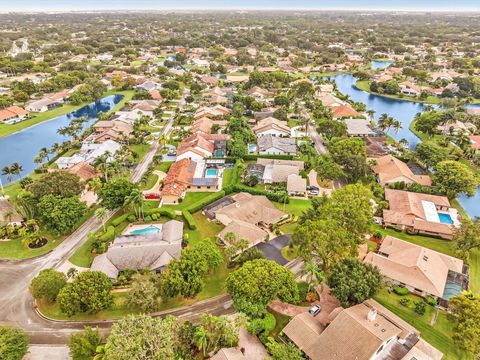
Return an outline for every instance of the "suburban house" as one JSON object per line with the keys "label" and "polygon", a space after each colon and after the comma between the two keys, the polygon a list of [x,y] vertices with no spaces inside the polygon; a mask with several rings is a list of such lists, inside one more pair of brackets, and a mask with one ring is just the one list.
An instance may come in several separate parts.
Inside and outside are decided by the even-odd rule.
{"label": "suburban house", "polygon": [[201,133],[206,134],[210,134],[214,123],[212,120],[207,117],[203,117],[194,121],[191,128],[191,132],[192,134]]}
{"label": "suburban house", "polygon": [[67,171],[78,176],[82,181],[87,181],[91,179],[100,177],[101,173],[98,171],[91,165],[84,161],[83,161],[74,165],[67,169]]}
{"label": "suburban house", "polygon": [[366,152],[367,158],[376,158],[384,156],[388,154],[388,147],[387,140],[386,136],[370,136],[362,138],[366,145]]}
{"label": "suburban house", "polygon": [[226,146],[226,142],[228,139],[228,135],[222,134],[209,134],[198,132],[185,138],[184,138],[177,148],[177,160],[185,159],[189,159],[197,161],[203,160],[204,158],[211,157],[221,157],[225,156]]}
{"label": "suburban house", "polygon": [[179,259],[181,251],[183,236],[183,222],[171,220],[163,224],[151,225],[159,230],[156,232],[135,235],[131,234],[124,235],[117,237],[109,247],[107,252],[94,258],[91,268],[92,271],[99,271],[105,273],[110,279],[116,279],[120,271],[128,269],[148,269],[159,272],[165,268],[172,259]]}
{"label": "suburban house", "polygon": [[364,259],[364,263],[369,263],[375,266],[379,269],[383,276],[397,284],[405,287],[412,292],[420,296],[430,296],[438,300],[441,305],[445,305],[448,300],[462,291],[468,289],[468,267],[461,260],[412,243],[401,240],[391,236],[388,236],[383,239],[379,249],[375,252],[369,252]]}
{"label": "suburban house", "polygon": [[426,175],[418,175],[414,174],[407,164],[391,155],[389,154],[376,159],[376,165],[371,168],[377,175],[378,182],[384,186],[395,183],[402,182],[409,184],[417,183],[424,186],[431,186],[432,182],[430,176]]}
{"label": "suburban house", "polygon": [[0,110],[0,123],[11,124],[24,120],[29,114],[29,112],[22,108],[17,106],[10,106]]}
{"label": "suburban house", "polygon": [[265,135],[260,137],[259,136],[257,143],[258,147],[258,151],[260,155],[295,155],[297,150],[296,141],[294,138],[289,138],[279,137],[271,135]]}
{"label": "suburban house", "polygon": [[204,116],[213,118],[218,117],[223,117],[229,114],[230,114],[231,110],[221,105],[216,105],[212,107],[207,107],[205,106],[200,108],[195,112],[194,117],[195,120]]}
{"label": "suburban house", "polygon": [[399,84],[400,90],[402,94],[409,96],[419,96],[421,93],[421,88],[417,85],[409,81],[405,81],[405,82]]}
{"label": "suburban house", "polygon": [[262,171],[261,178],[262,182],[266,184],[276,183],[287,182],[288,176],[293,174],[298,175],[300,171],[304,170],[304,161],[272,159],[258,158],[256,165],[258,169]]}
{"label": "suburban house", "polygon": [[273,117],[268,117],[259,121],[257,125],[253,129],[253,130],[257,137],[267,136],[268,135],[276,137],[289,137],[291,133],[290,127],[284,122],[277,119]]}
{"label": "suburban house", "polygon": [[250,247],[254,246],[268,238],[268,234],[270,227],[286,217],[287,215],[278,209],[264,196],[257,196],[242,192],[225,198],[218,205],[214,204],[216,207],[210,210],[216,220],[222,223],[226,227],[217,235],[223,242],[226,233],[232,232],[235,236],[236,240],[243,239],[248,241]]}
{"label": "suburban house", "polygon": [[0,224],[5,224],[13,226],[19,226],[22,224],[23,220],[21,216],[16,210],[12,204],[4,197],[0,197]]}
{"label": "suburban house", "polygon": [[440,132],[446,134],[458,134],[462,133],[467,134],[471,134],[475,133],[477,129],[475,125],[469,122],[462,122],[458,120],[453,120],[455,121],[450,121],[443,124],[439,125],[435,128]]}
{"label": "suburban house", "polygon": [[451,240],[453,236],[453,228],[459,226],[459,214],[457,210],[451,206],[447,197],[427,194],[409,192],[405,191],[385,188],[385,199],[389,204],[389,208],[383,210],[383,220],[385,225],[406,231],[438,237]]}
{"label": "suburban house", "polygon": [[204,160],[196,161],[184,158],[171,165],[166,177],[163,181],[163,187],[160,193],[162,204],[178,204],[185,195],[187,191],[194,192],[214,192],[221,189],[221,184],[222,170],[208,168],[207,164]]}
{"label": "suburban house", "polygon": [[377,132],[373,129],[369,121],[365,119],[346,119],[344,120],[343,120],[347,127],[347,133],[349,136],[356,137],[365,137],[369,136],[376,135]]}
{"label": "suburban house", "polygon": [[127,121],[120,120],[114,119],[116,120],[97,121],[93,126],[94,133],[90,137],[97,143],[102,143],[108,140],[118,140],[124,137],[129,137],[133,132],[133,127],[131,123]]}
{"label": "suburban house", "polygon": [[153,113],[155,109],[156,109],[161,105],[161,101],[159,100],[145,99],[146,100],[131,101],[129,104],[130,110],[132,110],[143,115],[153,117]]}
{"label": "suburban house", "polygon": [[290,174],[287,178],[287,191],[290,196],[304,196],[307,192],[307,180],[299,175],[297,174]]}
{"label": "suburban house", "polygon": [[473,136],[469,136],[469,140],[470,138],[472,148],[476,150],[476,152],[480,152],[480,135],[475,135]]}
{"label": "suburban house", "polygon": [[61,157],[57,159],[55,163],[56,163],[59,169],[67,169],[76,164],[84,161],[91,165],[98,158],[106,154],[110,154],[106,160],[108,162],[113,161],[115,153],[121,148],[121,145],[116,142],[112,140],[107,140],[101,144],[89,143],[83,143],[83,144],[78,153],[75,154],[70,157]]}
{"label": "suburban house", "polygon": [[308,359],[315,360],[379,360],[383,359],[394,360],[440,360],[443,355],[440,351],[421,339],[418,331],[413,327],[371,298],[360,304],[345,309],[341,308],[334,309],[328,316],[328,323],[322,323],[316,318],[305,312],[295,316],[284,328],[283,332],[299,349],[303,351]]}
{"label": "suburban house", "polygon": [[321,93],[317,98],[322,102],[323,106],[329,107],[333,108],[334,107],[342,106],[346,104],[346,102],[336,97],[329,92],[327,93]]}
{"label": "suburban house", "polygon": [[40,100],[34,101],[30,103],[26,106],[26,110],[30,112],[45,112],[61,106],[61,102],[57,100],[53,100],[49,98],[45,98]]}
{"label": "suburban house", "polygon": [[348,118],[354,118],[359,116],[360,115],[351,105],[347,104],[343,105],[331,107],[332,115],[333,119],[336,120]]}

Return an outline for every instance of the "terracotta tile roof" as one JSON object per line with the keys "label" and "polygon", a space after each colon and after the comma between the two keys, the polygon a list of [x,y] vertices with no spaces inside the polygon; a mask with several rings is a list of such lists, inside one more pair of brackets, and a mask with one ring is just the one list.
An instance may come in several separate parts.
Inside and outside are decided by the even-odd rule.
{"label": "terracotta tile roof", "polygon": [[475,135],[473,136],[469,136],[469,138],[472,144],[471,146],[475,149],[478,150],[480,150],[480,135]]}
{"label": "terracotta tile roof", "polygon": [[207,117],[203,117],[194,121],[194,122],[191,129],[192,133],[196,133],[198,132],[207,134],[211,133],[211,130],[213,125],[213,121]]}
{"label": "terracotta tile roof", "polygon": [[355,117],[360,115],[354,108],[349,105],[339,105],[341,106],[336,106],[331,108],[334,120],[335,119],[339,119],[349,117]]}
{"label": "terracotta tile roof", "polygon": [[163,99],[163,98],[157,89],[153,89],[149,91],[150,95],[151,95],[153,100],[159,100]]}
{"label": "terracotta tile roof", "polygon": [[389,278],[407,285],[421,290],[434,296],[443,297],[446,282],[449,270],[462,274],[463,265],[463,261],[453,257],[389,236],[387,236],[382,242],[378,253],[369,252],[363,261],[377,266],[383,275]]}
{"label": "terracotta tile roof", "polygon": [[20,107],[16,106],[10,106],[1,110],[0,111],[0,121],[3,121],[11,119],[18,117],[22,117],[28,115],[28,111],[27,111]]}
{"label": "terracotta tile roof", "polygon": [[282,132],[287,135],[290,135],[290,127],[284,122],[273,117],[268,117],[259,121],[257,125],[253,128],[253,130],[256,134],[264,132],[272,129],[275,130]]}
{"label": "terracotta tile roof", "polygon": [[78,176],[84,181],[90,180],[90,179],[99,177],[101,174],[94,167],[87,163],[83,161],[74,165],[68,169],[66,170],[69,172],[74,174]]}
{"label": "terracotta tile roof", "polygon": [[171,165],[166,177],[163,181],[163,187],[159,195],[165,196],[170,195],[179,196],[186,190],[188,185],[190,184],[194,174],[195,173],[196,163],[189,159],[182,159]]}
{"label": "terracotta tile roof", "polygon": [[408,166],[407,164],[391,155],[386,155],[377,159],[377,165],[373,166],[373,171],[378,175],[379,181],[382,185],[400,181],[404,181],[406,183],[417,183],[426,186],[431,186],[432,182],[430,177],[427,175],[415,175]]}

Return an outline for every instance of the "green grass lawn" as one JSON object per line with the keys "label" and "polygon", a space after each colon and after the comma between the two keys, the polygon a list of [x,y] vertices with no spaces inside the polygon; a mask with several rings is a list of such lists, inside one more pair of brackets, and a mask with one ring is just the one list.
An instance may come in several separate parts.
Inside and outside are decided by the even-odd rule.
{"label": "green grass lawn", "polygon": [[154,174],[151,174],[148,178],[144,186],[143,187],[144,190],[148,190],[152,188],[157,182],[159,178],[158,175]]}
{"label": "green grass lawn", "polygon": [[[292,215],[299,216],[306,210],[311,207],[311,200],[290,199],[289,203],[285,204],[274,202],[273,203],[278,209],[288,214]],[[296,221],[279,226],[281,231],[286,234],[293,234],[293,233],[298,225]]]}
{"label": "green grass lawn", "polygon": [[278,336],[290,320],[290,317],[279,313],[272,310],[269,310],[270,313],[273,314],[276,320],[276,324],[275,328],[271,331],[269,335],[274,338],[277,338]]}
{"label": "green grass lawn", "polygon": [[130,147],[131,151],[132,151],[138,155],[137,159],[136,157],[136,162],[140,162],[146,154],[150,148],[150,144],[133,144],[135,145],[130,145]]}
{"label": "green grass lawn", "polygon": [[186,208],[200,200],[206,196],[207,196],[213,193],[210,192],[187,192],[182,202],[176,205],[166,205],[162,206],[165,208],[169,208],[175,210],[182,210]]}
{"label": "green grass lawn", "polygon": [[414,312],[413,307],[413,301],[423,301],[421,298],[410,295],[406,296],[412,299],[412,305],[408,308],[399,304],[400,296],[393,293],[388,293],[387,289],[383,289],[373,298],[378,302],[420,331],[422,338],[435,347],[444,353],[444,360],[462,360],[473,359],[473,355],[459,349],[452,339],[453,332],[452,327],[452,323],[448,321],[446,312],[439,311],[437,320],[434,326],[430,325],[432,314],[436,309],[431,306],[427,305],[426,312],[424,315],[419,315]]}
{"label": "green grass lawn", "polygon": [[229,186],[230,185],[232,181],[233,169],[224,169],[223,174],[222,186],[225,187]]}

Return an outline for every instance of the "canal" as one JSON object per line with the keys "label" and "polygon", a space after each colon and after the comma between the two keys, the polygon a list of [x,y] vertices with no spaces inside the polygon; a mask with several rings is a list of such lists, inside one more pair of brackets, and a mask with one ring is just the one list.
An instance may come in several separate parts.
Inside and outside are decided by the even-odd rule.
{"label": "canal", "polygon": [[[39,164],[34,163],[34,159],[42,148],[50,149],[53,144],[68,141],[68,138],[58,134],[57,130],[62,127],[66,126],[74,119],[87,117],[88,121],[84,125],[85,128],[93,124],[98,118],[99,112],[107,112],[113,109],[115,105],[119,103],[124,95],[110,95],[70,113],[56,117],[0,139],[0,169],[15,162],[19,163],[23,169],[20,177],[14,176],[12,181],[15,181],[30,174]],[[6,176],[2,176],[3,185],[7,185],[9,181]]]}
{"label": "canal", "polygon": [[[371,94],[359,89],[355,86],[356,82],[356,78],[348,74],[329,77],[336,82],[338,90],[342,93],[349,96],[354,102],[362,102],[366,105],[367,109],[375,111],[374,117],[377,121],[381,114],[385,113],[402,122],[402,129],[396,132],[391,129],[387,132],[391,137],[398,141],[405,138],[412,149],[420,142],[419,138],[408,129],[416,114],[423,111],[423,104],[421,103],[403,100],[387,98],[382,96]],[[462,195],[457,199],[470,217],[480,217],[480,186],[473,197]],[[480,106],[479,104],[469,106],[475,107]]]}

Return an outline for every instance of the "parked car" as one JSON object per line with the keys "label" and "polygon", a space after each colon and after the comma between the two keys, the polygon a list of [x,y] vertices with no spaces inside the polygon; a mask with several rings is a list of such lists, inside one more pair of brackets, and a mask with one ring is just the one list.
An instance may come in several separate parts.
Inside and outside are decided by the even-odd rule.
{"label": "parked car", "polygon": [[158,194],[147,194],[143,197],[146,199],[159,199],[160,197],[160,195]]}
{"label": "parked car", "polygon": [[308,312],[309,312],[310,315],[314,317],[314,316],[318,315],[321,311],[321,306],[319,305],[314,305],[314,306],[310,308]]}
{"label": "parked car", "polygon": [[310,195],[318,195],[319,193],[319,188],[314,186],[308,186],[307,189],[307,193]]}

